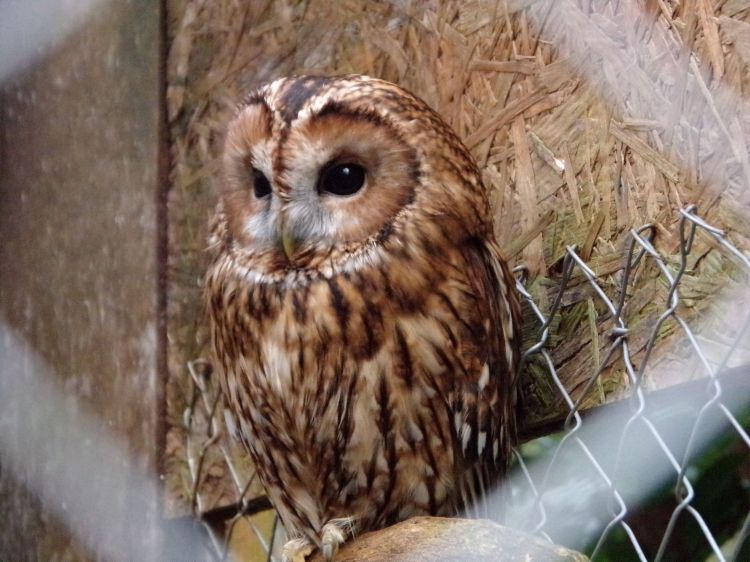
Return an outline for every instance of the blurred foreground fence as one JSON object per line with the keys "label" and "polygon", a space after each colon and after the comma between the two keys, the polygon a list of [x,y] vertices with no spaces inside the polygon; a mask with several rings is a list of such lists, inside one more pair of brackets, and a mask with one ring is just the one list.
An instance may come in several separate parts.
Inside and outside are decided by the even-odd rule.
{"label": "blurred foreground fence", "polygon": [[[598,560],[748,560],[750,525],[748,490],[750,486],[750,440],[746,425],[750,403],[750,365],[746,364],[750,307],[742,295],[733,303],[734,317],[724,319],[731,328],[723,332],[723,342],[709,342],[681,317],[680,284],[689,266],[697,236],[705,236],[736,263],[742,286],[750,288],[750,260],[731,243],[721,230],[706,223],[692,206],[679,211],[679,263],[668,263],[653,245],[657,227],[649,224],[630,232],[616,291],[609,295],[575,247],[566,248],[558,289],[552,302],[544,311],[527,290],[521,267],[517,286],[538,322],[537,340],[524,354],[525,364],[543,365],[564,404],[562,418],[536,433],[549,433],[517,447],[514,471],[508,482],[510,505],[503,508],[504,523],[583,551]],[[221,394],[207,362],[199,360],[188,365],[192,380],[192,398],[184,416],[193,511],[208,531],[216,560],[229,558],[239,523],[254,534],[263,556],[276,560],[283,533],[278,524],[262,529],[251,515],[271,509],[266,497],[258,496],[256,476],[242,469],[227,445],[232,423],[224,418]],[[584,387],[575,401],[558,376],[549,344],[560,309],[570,291],[580,291],[581,283],[589,285],[609,325],[609,338]],[[626,320],[629,286],[641,269],[655,266],[668,290],[662,313],[649,328],[645,347],[636,354],[629,348],[630,329]],[[696,373],[692,381],[661,390],[649,389],[649,369],[655,369],[653,350],[668,323],[674,323],[680,332],[678,353],[693,363]],[[202,492],[208,456],[221,456],[235,488],[238,503],[206,512]],[[615,363],[622,368],[628,395],[613,403],[586,410],[582,406],[584,398],[601,383],[602,372]]]}

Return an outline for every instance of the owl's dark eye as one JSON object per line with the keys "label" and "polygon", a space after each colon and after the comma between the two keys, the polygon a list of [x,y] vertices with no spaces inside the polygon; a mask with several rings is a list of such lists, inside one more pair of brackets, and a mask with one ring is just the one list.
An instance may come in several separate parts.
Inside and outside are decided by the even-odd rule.
{"label": "owl's dark eye", "polygon": [[351,195],[359,191],[363,187],[365,180],[365,171],[363,167],[357,164],[351,163],[344,163],[331,166],[323,171],[319,180],[318,191],[342,196]]}
{"label": "owl's dark eye", "polygon": [[254,193],[256,198],[263,198],[271,193],[271,186],[269,181],[262,172],[254,169],[253,172],[253,177]]}

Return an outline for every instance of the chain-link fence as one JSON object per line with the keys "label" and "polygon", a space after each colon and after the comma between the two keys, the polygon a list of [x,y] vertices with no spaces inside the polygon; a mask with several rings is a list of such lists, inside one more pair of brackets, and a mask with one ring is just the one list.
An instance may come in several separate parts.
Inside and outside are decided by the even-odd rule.
{"label": "chain-link fence", "polygon": [[[589,553],[596,558],[616,528],[622,531],[631,550],[628,554],[641,560],[664,559],[670,547],[678,520],[689,516],[700,530],[708,550],[719,560],[725,559],[720,542],[695,504],[696,495],[689,473],[698,455],[718,439],[717,430],[727,424],[742,442],[747,457],[750,438],[734,411],[747,405],[749,385],[738,385],[745,395],[729,396],[724,387],[724,380],[735,386],[737,376],[747,379],[749,372],[741,366],[733,370],[728,367],[744,340],[750,321],[750,310],[745,302],[735,302],[738,312],[733,333],[724,333],[727,339],[719,352],[710,352],[680,314],[680,283],[688,268],[688,261],[699,231],[715,240],[722,249],[736,259],[746,281],[750,275],[750,260],[728,241],[723,232],[702,220],[693,206],[682,210],[679,225],[679,262],[670,268],[652,243],[657,228],[651,224],[631,231],[618,292],[608,296],[601,287],[596,274],[581,258],[574,247],[567,247],[558,296],[548,311],[541,311],[521,282],[517,286],[539,321],[539,340],[523,355],[526,361],[537,355],[542,360],[567,407],[561,438],[549,449],[545,466],[533,475],[519,450],[515,451],[519,466],[532,500],[532,530],[550,538],[547,508],[552,504],[569,522],[581,505],[560,505],[559,499],[547,497],[554,488],[554,472],[584,471],[592,481],[588,497],[601,505],[587,505],[593,526],[587,534],[594,541]],[[581,274],[605,308],[611,326],[609,334],[611,341],[580,396],[585,396],[598,381],[603,369],[617,356],[624,367],[631,389],[626,411],[613,414],[603,411],[593,420],[584,420],[580,398],[575,402],[561,381],[546,345],[549,339],[551,322],[557,313],[570,282],[577,273]],[[689,349],[681,351],[692,354],[704,378],[698,379],[699,388],[674,389],[668,396],[646,393],[644,385],[655,346],[665,322],[675,322]],[[641,352],[637,366],[629,347],[630,330],[625,317],[628,288],[639,269],[647,266],[648,260],[657,268],[668,290],[663,312],[651,327],[645,349]],[[655,553],[645,550],[638,535],[627,521],[638,503],[665,480],[671,482],[673,503]],[[750,515],[734,521],[733,530],[737,533],[729,549],[731,556],[736,558],[746,539],[750,524]],[[677,416],[677,423],[686,425],[682,434],[671,431],[664,418],[670,415],[669,408],[687,408],[694,416]],[[717,414],[725,419],[725,425],[707,419]],[[627,494],[620,488],[629,486],[637,488]],[[578,534],[586,536],[586,528],[577,527]]]}
{"label": "chain-link fence", "polygon": [[[211,554],[218,560],[226,560],[229,554],[229,548],[238,524],[244,523],[253,534],[261,551],[266,553],[268,560],[273,560],[279,544],[283,543],[283,528],[278,524],[279,518],[274,515],[271,529],[260,529],[258,523],[250,516],[272,508],[266,496],[258,495],[257,474],[253,469],[249,470],[238,461],[238,455],[230,448],[230,441],[235,438],[231,418],[223,406],[223,396],[210,364],[204,360],[198,360],[187,364],[193,386],[189,405],[185,412],[186,440],[186,453],[189,475],[191,482],[191,507],[193,514],[199,518],[213,548]],[[235,502],[207,513],[201,487],[206,481],[206,467],[212,464],[209,459],[226,467]]]}
{"label": "chain-link fence", "polygon": [[[720,230],[704,221],[693,206],[680,210],[677,257],[668,259],[654,247],[657,226],[649,224],[630,232],[617,280],[605,285],[572,245],[566,248],[560,277],[549,306],[541,307],[526,286],[523,268],[519,268],[518,289],[538,322],[537,340],[525,351],[522,369],[532,363],[543,366],[563,405],[561,420],[548,426],[550,434],[519,446],[515,452],[516,467],[509,481],[511,504],[504,523],[579,549],[597,559],[636,560],[698,559],[737,560],[747,549],[750,521],[748,495],[750,440],[745,426],[750,386],[750,369],[746,368],[750,304],[746,290],[715,297],[726,299],[717,328],[710,333],[701,329],[712,322],[700,317],[700,326],[691,327],[682,314],[681,284],[687,272],[707,254],[694,255],[698,235],[735,265],[733,278],[741,289],[750,287],[750,261]],[[254,534],[269,560],[275,559],[283,530],[275,523],[263,532],[249,515],[271,508],[264,497],[258,496],[255,474],[243,472],[228,444],[233,424],[223,414],[221,394],[207,362],[190,364],[194,392],[185,416],[193,508],[210,534],[216,559],[225,559],[239,521],[245,521]],[[571,292],[580,292],[584,285],[600,307],[598,322],[606,322],[608,341],[590,343],[597,348],[590,374],[575,400],[559,376],[550,344],[558,316]],[[633,335],[628,320],[629,288],[642,270],[654,266],[667,292],[655,321],[648,327],[645,344],[635,352],[628,343]],[[217,454],[230,472],[237,503],[205,513],[202,492],[207,456]],[[604,371],[621,370],[626,391],[620,400],[586,410],[585,398],[600,385]],[[691,364],[691,382],[656,390],[652,370],[684,369]],[[656,360],[658,346],[670,322],[678,328],[671,354],[682,359],[678,364]]]}

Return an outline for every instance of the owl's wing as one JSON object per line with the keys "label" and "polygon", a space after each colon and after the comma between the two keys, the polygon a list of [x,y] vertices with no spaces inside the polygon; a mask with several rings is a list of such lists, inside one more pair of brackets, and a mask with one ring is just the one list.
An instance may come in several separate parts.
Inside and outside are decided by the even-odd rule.
{"label": "owl's wing", "polygon": [[463,369],[455,376],[452,408],[455,433],[454,451],[461,462],[457,463],[461,474],[457,475],[461,494],[461,503],[467,514],[487,517],[491,511],[485,500],[489,491],[506,472],[515,435],[515,369],[520,357],[519,303],[513,288],[514,280],[493,242],[475,239],[467,243],[461,250],[465,261],[468,285],[474,298],[466,301],[466,312],[470,317],[475,315],[477,325],[471,330],[468,343],[461,351]]}

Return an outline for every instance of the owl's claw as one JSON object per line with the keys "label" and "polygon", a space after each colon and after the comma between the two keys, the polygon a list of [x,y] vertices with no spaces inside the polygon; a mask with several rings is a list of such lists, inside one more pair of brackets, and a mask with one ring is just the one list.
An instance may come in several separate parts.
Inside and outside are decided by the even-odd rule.
{"label": "owl's claw", "polygon": [[331,520],[323,526],[321,534],[321,549],[324,559],[329,562],[333,559],[341,545],[354,534],[354,521],[352,517]]}
{"label": "owl's claw", "polygon": [[306,558],[313,552],[314,546],[307,538],[301,537],[287,541],[282,548],[282,562],[305,562]]}

